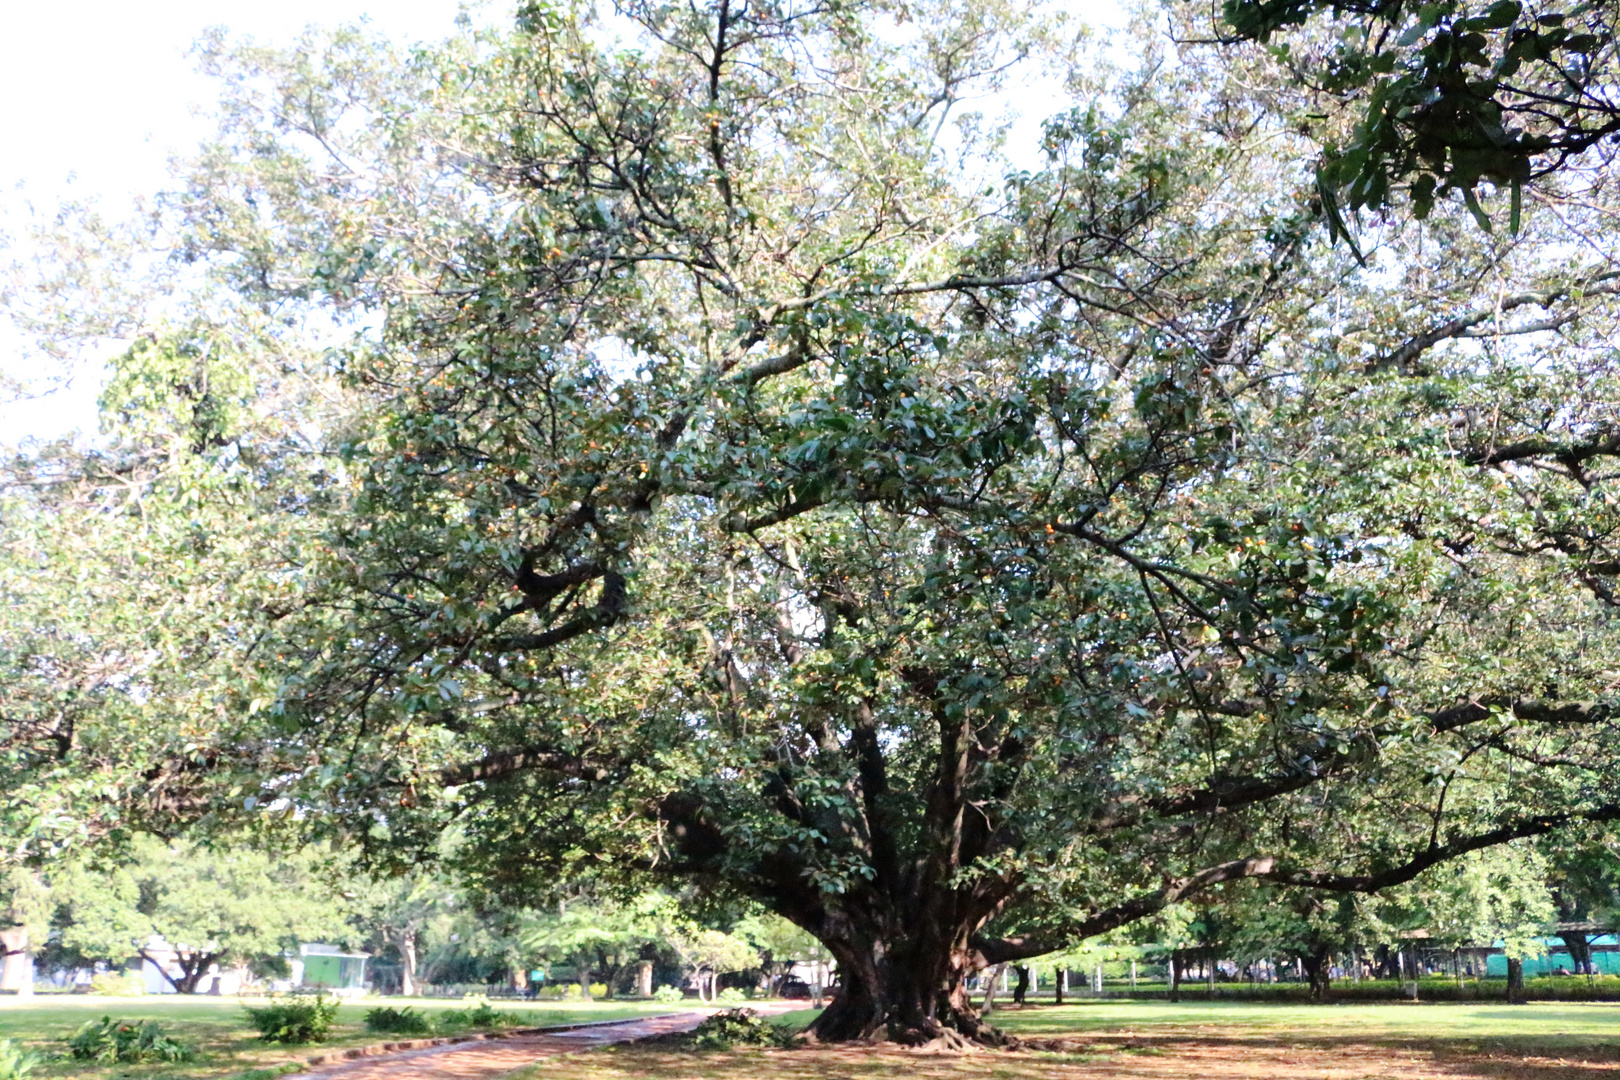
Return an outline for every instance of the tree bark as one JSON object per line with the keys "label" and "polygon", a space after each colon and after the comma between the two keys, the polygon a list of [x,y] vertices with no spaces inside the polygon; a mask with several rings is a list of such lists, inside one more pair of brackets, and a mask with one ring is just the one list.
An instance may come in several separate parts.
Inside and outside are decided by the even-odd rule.
{"label": "tree bark", "polygon": [[14,991],[20,997],[31,997],[33,993],[32,957],[28,932],[25,927],[19,925],[0,931],[0,990]]}
{"label": "tree bark", "polygon": [[1514,957],[1507,957],[1507,981],[1506,996],[1509,1003],[1514,1004],[1524,1004],[1526,1001],[1524,993],[1523,970],[1522,960]]}
{"label": "tree bark", "polygon": [[[823,1012],[811,1030],[816,1038],[828,1042],[878,1038],[913,1046],[957,1049],[972,1042],[999,1045],[1006,1040],[983,1020],[969,997],[966,980],[977,968],[972,956],[964,950],[948,955],[944,964],[914,964],[902,956],[888,957],[880,950],[855,953],[838,947],[834,951],[838,964],[841,987],[839,994]],[[992,969],[991,986],[986,996],[987,1011],[992,1008],[1000,968]]]}
{"label": "tree bark", "polygon": [[1015,965],[1014,971],[1018,979],[1013,992],[1013,1000],[1016,1005],[1023,1006],[1026,1002],[1030,981],[1030,968],[1026,965]]}
{"label": "tree bark", "polygon": [[419,989],[416,982],[417,964],[417,936],[414,929],[405,929],[399,933],[399,947],[401,955],[402,981],[401,991],[403,996],[415,996]]}
{"label": "tree bark", "polygon": [[1181,950],[1177,949],[1171,951],[1170,962],[1170,983],[1168,997],[1171,1002],[1180,1002],[1180,988],[1182,973],[1182,961]]}
{"label": "tree bark", "polygon": [[1318,949],[1301,957],[1309,982],[1311,1000],[1320,1002],[1326,999],[1330,986],[1329,956],[1326,950]]}
{"label": "tree bark", "polygon": [[178,978],[171,976],[161,962],[147,954],[143,949],[137,953],[144,959],[152,963],[166,981],[180,994],[194,994],[200,981],[207,972],[208,967],[216,961],[221,954],[207,953],[175,954],[175,961],[180,967],[181,973]]}
{"label": "tree bark", "polygon": [[1559,934],[1571,956],[1572,962],[1576,964],[1576,973],[1583,973],[1587,970],[1586,966],[1591,960],[1591,950],[1587,934],[1583,932],[1576,932],[1572,931]]}

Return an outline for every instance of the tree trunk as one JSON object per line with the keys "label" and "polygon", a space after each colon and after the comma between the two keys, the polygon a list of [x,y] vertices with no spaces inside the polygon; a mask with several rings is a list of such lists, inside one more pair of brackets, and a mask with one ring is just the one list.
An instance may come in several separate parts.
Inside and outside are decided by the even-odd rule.
{"label": "tree trunk", "polygon": [[1311,1000],[1320,1002],[1326,999],[1330,986],[1329,956],[1325,950],[1317,950],[1301,957],[1309,982]]}
{"label": "tree trunk", "polygon": [[577,977],[582,1000],[587,1001],[592,1000],[590,979],[591,975],[591,969],[588,963],[580,962],[577,971]]}
{"label": "tree trunk", "polygon": [[653,995],[652,981],[653,977],[653,963],[649,960],[643,960],[639,962],[638,975],[638,993],[640,997],[649,998]]}
{"label": "tree trunk", "polygon": [[419,990],[416,980],[417,966],[417,936],[414,929],[407,929],[400,932],[399,939],[399,947],[402,963],[402,984],[401,991],[403,996],[415,996]]}
{"label": "tree trunk", "polygon": [[29,937],[26,927],[18,925],[0,931],[0,990],[14,991],[19,997],[31,997],[33,993],[33,968]]}
{"label": "tree trunk", "polygon": [[1017,978],[1017,982],[1013,992],[1013,1000],[1015,1004],[1021,1006],[1025,1005],[1030,982],[1030,968],[1025,965],[1018,965],[1013,968]]}
{"label": "tree trunk", "polygon": [[1180,988],[1182,973],[1182,963],[1181,950],[1177,949],[1172,951],[1170,958],[1170,983],[1168,997],[1171,1002],[1180,1002]]}
{"label": "tree trunk", "polygon": [[1060,1006],[1063,1005],[1063,995],[1067,979],[1067,973],[1066,969],[1061,967],[1055,970],[1054,977],[1056,1004]]}
{"label": "tree trunk", "polygon": [[217,954],[205,953],[196,953],[188,955],[181,955],[176,958],[182,973],[179,980],[165,976],[179,994],[196,994],[198,986],[207,973],[209,967],[217,958]]}
{"label": "tree trunk", "polygon": [[[925,948],[939,940],[938,928],[926,927],[907,941],[881,941],[863,936],[863,947],[853,948],[848,940],[827,941],[838,967],[840,991],[810,1029],[817,1039],[830,1042],[885,1038],[905,1045],[952,1049],[975,1042],[999,1045],[1005,1041],[999,1032],[982,1021],[967,990],[967,979],[979,969],[975,954],[966,947],[969,933],[965,928],[955,937],[957,947],[938,950]],[[994,967],[986,1000],[987,1011],[992,1008],[998,982],[1005,965]]]}
{"label": "tree trunk", "polygon": [[1509,1003],[1514,1004],[1525,1004],[1522,960],[1514,957],[1507,957],[1507,983],[1506,996]]}
{"label": "tree trunk", "polygon": [[1559,934],[1569,952],[1577,974],[1586,974],[1588,964],[1591,960],[1591,950],[1587,934],[1583,932],[1568,932]]}

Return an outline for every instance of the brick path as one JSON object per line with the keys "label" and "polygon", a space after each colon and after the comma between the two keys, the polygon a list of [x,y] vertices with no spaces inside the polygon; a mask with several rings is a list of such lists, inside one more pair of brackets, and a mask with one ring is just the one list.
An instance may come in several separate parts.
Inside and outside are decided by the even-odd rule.
{"label": "brick path", "polygon": [[[336,1062],[286,1076],[281,1080],[486,1080],[547,1058],[604,1045],[693,1029],[714,1010],[704,1009],[581,1027],[475,1041],[458,1042]],[[767,1015],[805,1007],[803,1003],[767,1002],[747,1006]]]}

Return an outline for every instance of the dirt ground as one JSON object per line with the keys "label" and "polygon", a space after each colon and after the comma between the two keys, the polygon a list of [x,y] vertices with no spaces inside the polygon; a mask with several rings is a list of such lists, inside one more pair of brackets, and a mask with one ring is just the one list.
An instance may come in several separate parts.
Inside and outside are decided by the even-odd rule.
{"label": "dirt ground", "polygon": [[[1566,1017],[1549,1013],[1533,1035],[1502,1019],[1484,1030],[1462,1026],[1460,1011],[1420,1013],[1421,1026],[1398,1030],[1335,1030],[1330,1023],[1311,1028],[1257,1030],[1209,1025],[1108,1030],[1044,1037],[1031,1033],[1023,1049],[959,1054],[909,1051],[889,1045],[806,1047],[787,1050],[737,1049],[725,1053],[672,1048],[667,1042],[628,1042],[691,1027],[703,1014],[664,1017],[623,1024],[441,1047],[330,1065],[286,1080],[600,1080],[1250,1080],[1620,1080],[1620,1040]],[[1340,1025],[1372,1015],[1362,1011],[1337,1018]],[[1605,1035],[1576,1035],[1589,1029]]]}
{"label": "dirt ground", "polygon": [[660,1051],[628,1045],[536,1064],[515,1080],[705,1080],[1091,1080],[1442,1080],[1620,1080],[1620,1050],[1604,1048],[1565,1057],[1461,1049],[1442,1045],[1410,1044],[1395,1046],[1353,1041],[1293,1042],[1267,1038],[1147,1037],[1129,1039],[1087,1038],[1059,1040],[1062,1050],[984,1051],[965,1054],[920,1053],[882,1047],[736,1051],[724,1055]]}

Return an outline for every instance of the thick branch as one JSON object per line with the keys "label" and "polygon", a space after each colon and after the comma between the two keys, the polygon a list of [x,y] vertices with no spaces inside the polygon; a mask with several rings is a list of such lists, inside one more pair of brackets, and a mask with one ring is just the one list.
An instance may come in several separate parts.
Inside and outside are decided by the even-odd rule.
{"label": "thick branch", "polygon": [[1283,885],[1337,892],[1374,892],[1411,881],[1425,871],[1441,863],[1466,854],[1519,839],[1543,835],[1576,823],[1620,821],[1620,803],[1609,803],[1590,810],[1518,818],[1486,832],[1453,839],[1444,844],[1433,844],[1403,863],[1376,872],[1348,875],[1281,867],[1273,855],[1234,860],[1167,883],[1162,888],[1072,922],[1063,927],[1038,934],[1000,939],[979,939],[973,942],[981,965],[1018,961],[1052,952],[1076,942],[1136,922],[1219,883],[1250,877]]}
{"label": "thick branch", "polygon": [[438,781],[446,786],[458,786],[480,781],[499,779],[522,772],[539,771],[561,772],[586,779],[601,780],[609,776],[609,770],[600,764],[588,764],[581,754],[560,752],[549,748],[526,747],[489,755],[477,761],[440,769],[437,774]]}
{"label": "thick branch", "polygon": [[1368,364],[1368,371],[1379,371],[1391,368],[1405,372],[1418,357],[1442,341],[1463,336],[1465,332],[1506,312],[1525,306],[1533,305],[1545,307],[1578,294],[1589,295],[1611,294],[1620,289],[1619,274],[1611,272],[1599,275],[1577,285],[1510,296],[1490,305],[1462,315],[1411,339],[1390,353]]}

